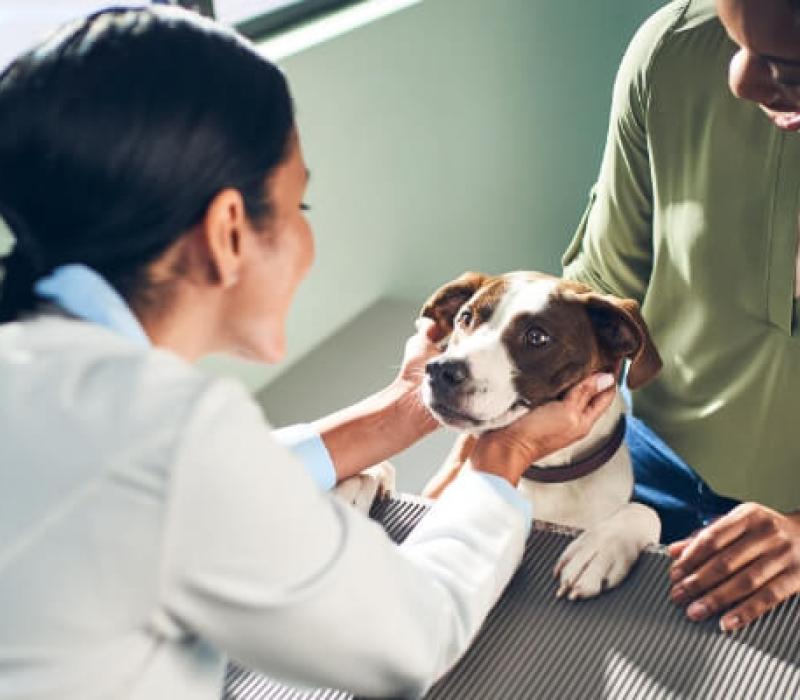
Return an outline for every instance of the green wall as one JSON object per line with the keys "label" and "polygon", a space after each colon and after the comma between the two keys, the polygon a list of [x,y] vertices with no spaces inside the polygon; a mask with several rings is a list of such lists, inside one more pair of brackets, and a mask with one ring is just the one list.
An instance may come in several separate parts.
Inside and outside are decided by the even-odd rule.
{"label": "green wall", "polygon": [[[560,255],[578,221],[599,165],[605,135],[611,88],[618,62],[635,28],[662,3],[642,0],[607,0],[587,3],[558,0],[426,0],[409,8],[282,61],[296,99],[299,124],[313,183],[309,196],[318,249],[317,263],[300,291],[290,322],[290,363],[380,297],[397,297],[420,302],[440,283],[469,268],[498,272],[522,268],[558,271]],[[276,375],[256,369],[247,376],[253,386]]]}
{"label": "green wall", "polygon": [[280,61],[296,97],[298,121],[313,182],[308,197],[317,243],[317,262],[299,293],[289,323],[290,356],[279,368],[267,368],[215,357],[204,364],[214,371],[237,375],[253,388],[264,384],[378,299],[391,296],[420,303],[433,288],[467,268],[494,272],[523,268],[557,271],[559,257],[577,223],[599,165],[614,72],[626,44],[638,24],[662,3],[647,0],[604,0],[600,2],[572,2],[568,0],[424,0],[418,4]]}

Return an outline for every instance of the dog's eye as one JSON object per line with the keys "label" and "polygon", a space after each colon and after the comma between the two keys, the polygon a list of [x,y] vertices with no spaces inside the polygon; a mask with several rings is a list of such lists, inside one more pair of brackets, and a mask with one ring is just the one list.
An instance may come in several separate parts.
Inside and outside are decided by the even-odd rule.
{"label": "dog's eye", "polygon": [[535,327],[528,329],[525,334],[524,340],[527,345],[533,347],[541,347],[549,343],[551,339],[550,336],[539,328]]}
{"label": "dog's eye", "polygon": [[473,315],[472,311],[469,309],[465,309],[458,315],[458,324],[463,327],[466,327],[470,325],[472,321]]}

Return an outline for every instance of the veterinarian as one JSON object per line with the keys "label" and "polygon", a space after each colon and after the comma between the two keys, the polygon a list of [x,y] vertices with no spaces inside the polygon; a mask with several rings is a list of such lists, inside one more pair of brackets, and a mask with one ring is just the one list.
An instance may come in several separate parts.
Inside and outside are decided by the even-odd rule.
{"label": "veterinarian", "polygon": [[323,491],[410,444],[436,427],[416,396],[424,362],[436,352],[428,325],[409,341],[400,375],[386,389],[341,413],[274,436],[245,389],[228,380],[207,378],[190,363],[210,351],[225,350],[272,363],[284,355],[284,322],[294,291],[313,260],[313,239],[302,205],[307,176],[287,86],[281,73],[234,33],[181,10],[108,10],[65,28],[0,75],[0,211],[15,233],[16,245],[6,261],[0,310],[0,698],[219,698],[226,655],[289,682],[345,688],[363,695],[419,695],[461,655],[519,563],[531,516],[513,486],[531,461],[585,434],[612,398],[610,375],[595,377],[506,430],[481,437],[467,472],[450,487],[405,544],[396,548],[377,525]]}
{"label": "veterinarian", "polygon": [[678,0],[663,7],[642,26],[625,54],[614,89],[610,130],[599,177],[580,227],[564,258],[565,274],[609,293],[637,299],[665,364],[660,377],[633,397],[633,410],[660,438],[638,420],[631,421],[628,437],[636,472],[636,497],[658,509],[673,558],[671,596],[694,621],[721,614],[722,629],[740,628],[800,590],[800,442],[797,429],[800,412],[800,362],[798,220],[800,168],[800,3],[789,0],[719,0]]}

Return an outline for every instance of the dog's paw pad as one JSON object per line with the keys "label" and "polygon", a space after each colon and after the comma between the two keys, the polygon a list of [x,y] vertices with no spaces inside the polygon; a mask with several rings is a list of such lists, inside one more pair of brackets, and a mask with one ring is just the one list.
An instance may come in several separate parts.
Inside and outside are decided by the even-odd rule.
{"label": "dog's paw pad", "polygon": [[555,568],[555,573],[561,582],[555,595],[572,600],[590,598],[618,585],[624,578],[638,553],[631,554],[630,543],[621,538],[607,538],[596,532],[587,531],[573,541],[562,554]]}

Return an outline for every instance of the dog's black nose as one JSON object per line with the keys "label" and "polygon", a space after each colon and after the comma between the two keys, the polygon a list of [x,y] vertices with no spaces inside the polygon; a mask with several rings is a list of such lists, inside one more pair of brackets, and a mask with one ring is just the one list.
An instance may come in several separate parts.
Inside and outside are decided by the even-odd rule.
{"label": "dog's black nose", "polygon": [[467,363],[463,360],[454,360],[433,360],[427,363],[425,368],[428,375],[434,388],[453,389],[468,379],[470,375]]}

